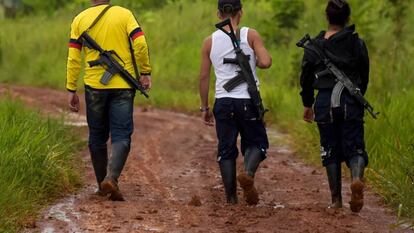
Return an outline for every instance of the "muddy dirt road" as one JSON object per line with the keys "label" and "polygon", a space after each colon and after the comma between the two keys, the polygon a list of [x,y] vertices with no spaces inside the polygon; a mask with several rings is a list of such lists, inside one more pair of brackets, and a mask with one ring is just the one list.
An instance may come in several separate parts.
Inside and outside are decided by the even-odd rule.
{"label": "muddy dirt road", "polygon": [[[409,232],[409,230],[397,229],[390,227],[396,221],[391,212],[382,206],[378,197],[370,192],[366,196],[366,205],[360,214],[352,214],[346,202],[350,199],[349,182],[345,182],[343,189],[345,209],[337,211],[326,208],[329,203],[329,197],[327,180],[323,171],[306,165],[294,156],[293,152],[284,144],[285,136],[274,131],[269,132],[272,144],[268,159],[262,164],[257,176],[257,187],[260,194],[260,204],[254,207],[247,206],[243,201],[235,206],[225,205],[224,192],[216,162],[216,145],[214,129],[203,126],[199,119],[182,114],[159,110],[144,111],[136,109],[132,151],[120,181],[120,187],[126,197],[127,202],[112,202],[93,194],[96,187],[88,154],[84,152],[86,168],[85,187],[77,193],[59,201],[44,211],[35,228],[26,232],[336,232]],[[59,113],[66,105],[66,92],[32,88],[15,87],[11,89],[12,96],[18,96],[31,106],[41,106],[49,113]],[[82,112],[79,117],[69,117],[69,121],[84,128],[84,117]],[[189,204],[193,196],[200,197],[201,207]],[[239,197],[242,201],[242,194],[239,189]]]}

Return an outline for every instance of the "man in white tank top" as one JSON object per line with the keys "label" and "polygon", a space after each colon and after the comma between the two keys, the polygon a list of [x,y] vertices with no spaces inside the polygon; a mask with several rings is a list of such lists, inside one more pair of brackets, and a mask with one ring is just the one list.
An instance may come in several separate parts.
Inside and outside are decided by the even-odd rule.
{"label": "man in white tank top", "polygon": [[[218,30],[205,39],[202,50],[202,61],[200,75],[200,90],[202,119],[207,126],[216,126],[218,141],[218,161],[228,203],[234,204],[238,203],[236,176],[244,192],[244,197],[248,205],[256,205],[259,200],[257,191],[254,185],[254,176],[259,165],[266,157],[266,151],[269,145],[264,122],[260,120],[257,111],[251,101],[247,84],[243,83],[228,93],[222,86],[236,76],[240,66],[233,64],[223,64],[223,58],[234,58],[236,55],[230,39],[224,32]],[[272,59],[264,46],[261,38],[257,31],[244,27],[238,30],[242,12],[242,5],[240,0],[218,0],[218,17],[222,20],[230,18],[233,28],[240,34],[240,46],[245,54],[250,56],[250,66],[259,87],[259,82],[256,72],[256,67],[265,69],[271,67]],[[211,66],[213,66],[216,75],[214,114],[210,111],[208,98]],[[238,156],[237,138],[241,134],[241,152],[244,157],[244,170],[238,177],[236,173],[236,160]]]}

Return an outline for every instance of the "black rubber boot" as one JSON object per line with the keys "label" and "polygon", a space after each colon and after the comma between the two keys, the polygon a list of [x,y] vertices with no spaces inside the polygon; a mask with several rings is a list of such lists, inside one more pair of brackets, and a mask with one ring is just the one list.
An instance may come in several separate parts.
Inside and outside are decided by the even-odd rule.
{"label": "black rubber boot", "polygon": [[362,179],[364,176],[364,172],[366,164],[365,159],[361,156],[353,156],[350,161],[350,165],[352,180],[357,179],[363,180]]}
{"label": "black rubber boot", "polygon": [[[96,146],[90,145],[89,148],[90,153],[93,167],[98,185],[98,187],[100,187],[100,183],[103,181],[107,174],[108,154],[106,145],[102,146]],[[99,191],[98,189],[97,194],[99,194],[100,190]]]}
{"label": "black rubber boot", "polygon": [[342,187],[341,176],[341,164],[339,163],[333,163],[326,166],[326,170],[329,183],[329,185],[331,193],[332,203],[331,208],[342,208],[342,196],[341,191]]}
{"label": "black rubber boot", "polygon": [[236,204],[238,203],[237,192],[236,169],[236,160],[221,160],[219,163],[222,179],[225,190],[226,195],[227,203],[232,204]]}
{"label": "black rubber boot", "polygon": [[250,147],[245,150],[244,158],[245,172],[241,174],[237,177],[240,185],[243,190],[245,202],[249,205],[256,205],[259,201],[259,196],[257,191],[254,185],[254,177],[259,165],[263,159],[263,151],[262,151],[256,147]]}
{"label": "black rubber boot", "polygon": [[245,150],[244,160],[245,170],[248,175],[252,177],[254,177],[259,165],[263,160],[263,151],[262,151],[256,147],[250,147]]}
{"label": "black rubber boot", "polygon": [[116,181],[118,181],[125,164],[127,160],[130,149],[130,144],[126,142],[117,142],[112,144],[111,158],[110,159],[108,169],[108,176]]}
{"label": "black rubber boot", "polygon": [[363,201],[364,195],[363,196],[364,188],[364,183],[363,181],[364,171],[366,164],[365,159],[361,156],[356,156],[352,157],[349,164],[350,164],[351,176],[352,177],[351,190],[352,194],[351,195],[350,207],[353,212],[360,212],[364,204],[364,199]]}
{"label": "black rubber boot", "polygon": [[101,184],[100,186],[103,193],[106,194],[110,194],[110,200],[115,201],[125,201],[125,200],[118,186],[118,180],[120,176],[126,162],[130,149],[130,144],[127,142],[117,142],[112,144],[111,158],[110,159],[108,168],[108,172],[107,176]]}

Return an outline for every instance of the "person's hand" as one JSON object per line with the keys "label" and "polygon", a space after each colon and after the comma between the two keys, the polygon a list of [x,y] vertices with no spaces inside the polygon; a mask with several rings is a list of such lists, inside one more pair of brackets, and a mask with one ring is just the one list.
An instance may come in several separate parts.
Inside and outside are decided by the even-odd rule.
{"label": "person's hand", "polygon": [[141,75],[140,80],[139,80],[142,85],[143,86],[145,90],[150,90],[152,86],[151,76],[149,75]]}
{"label": "person's hand", "polygon": [[303,117],[304,121],[309,122],[307,123],[312,123],[314,121],[315,115],[314,117],[314,112],[313,108],[309,107],[305,107],[304,109],[304,113]]}
{"label": "person's hand", "polygon": [[208,126],[214,126],[214,120],[213,113],[209,110],[202,112],[202,119],[204,124]]}
{"label": "person's hand", "polygon": [[80,108],[80,103],[78,95],[77,96],[76,92],[72,92],[74,93],[69,93],[69,107],[72,112],[79,112]]}

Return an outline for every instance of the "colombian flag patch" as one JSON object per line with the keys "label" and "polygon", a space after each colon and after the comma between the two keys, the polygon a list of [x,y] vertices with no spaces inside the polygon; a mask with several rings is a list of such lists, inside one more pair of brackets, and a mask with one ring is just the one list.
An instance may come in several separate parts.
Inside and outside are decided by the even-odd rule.
{"label": "colombian flag patch", "polygon": [[130,38],[133,40],[137,39],[139,37],[144,35],[144,33],[141,28],[137,28],[130,33]]}
{"label": "colombian flag patch", "polygon": [[82,42],[81,44],[78,40],[74,39],[70,39],[69,43],[69,47],[71,48],[75,48],[81,50],[82,48]]}

